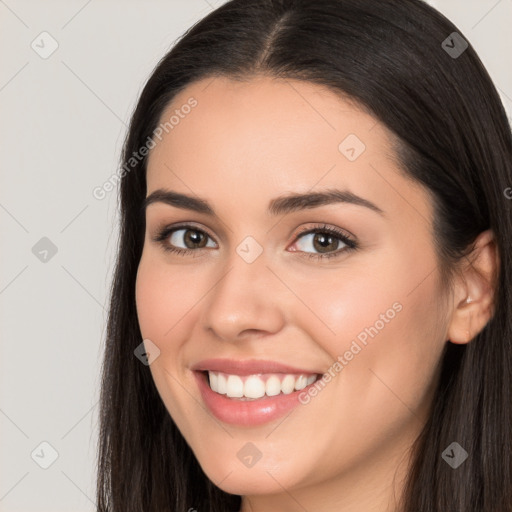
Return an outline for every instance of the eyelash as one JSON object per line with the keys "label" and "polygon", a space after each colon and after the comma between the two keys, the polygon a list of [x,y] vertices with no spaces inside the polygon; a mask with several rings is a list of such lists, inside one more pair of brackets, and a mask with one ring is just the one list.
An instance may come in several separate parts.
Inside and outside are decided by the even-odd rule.
{"label": "eyelash", "polygon": [[[357,243],[339,230],[323,224],[324,225],[318,225],[300,232],[296,236],[296,240],[308,234],[315,233],[319,233],[333,235],[347,246],[332,252],[323,254],[311,253],[307,253],[303,251],[293,251],[299,253],[303,257],[312,258],[318,260],[339,256],[344,253],[352,251],[359,247]],[[188,229],[202,233],[208,237],[212,238],[207,232],[192,225],[187,224],[169,227],[165,227],[159,231],[153,239],[156,242],[160,243],[162,247],[165,251],[183,255],[196,252],[201,252],[196,249],[187,249],[179,248],[169,245],[166,241],[169,236],[175,231],[184,229]]]}

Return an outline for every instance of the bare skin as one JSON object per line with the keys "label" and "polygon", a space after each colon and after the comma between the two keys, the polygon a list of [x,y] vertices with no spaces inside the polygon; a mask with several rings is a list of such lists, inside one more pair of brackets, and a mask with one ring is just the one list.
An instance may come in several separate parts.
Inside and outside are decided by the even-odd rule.
{"label": "bare skin", "polygon": [[[158,346],[161,355],[149,366],[162,400],[208,477],[224,491],[243,496],[241,512],[295,511],[396,512],[409,460],[409,447],[427,420],[442,351],[447,341],[466,344],[485,326],[492,312],[491,275],[498,263],[490,231],[480,234],[470,265],[461,265],[461,273],[449,293],[442,286],[432,239],[432,203],[425,189],[403,175],[392,157],[391,135],[381,123],[328,89],[309,83],[256,77],[244,83],[222,78],[200,80],[181,92],[163,114],[164,121],[193,95],[198,105],[164,136],[150,152],[147,173],[147,195],[160,188],[202,198],[212,206],[217,217],[157,202],[146,208],[146,237],[137,276],[136,299],[141,334]],[[205,358],[266,359],[326,373],[332,367],[340,355],[346,363],[315,397],[283,418],[255,428],[222,424],[205,408],[190,366]],[[320,192],[329,189],[345,189],[375,204],[383,213],[357,204],[340,202],[274,216],[266,212],[269,200],[292,193]],[[337,229],[359,245],[351,251],[335,235],[322,252],[314,234],[298,235],[317,226],[320,239],[323,225]],[[236,248],[250,235],[264,251],[249,264]],[[254,467],[246,467],[236,454],[249,441],[263,454]],[[375,325],[378,331],[349,361],[345,355],[359,335]],[[161,243],[153,240],[161,227],[191,222],[192,228],[179,227]],[[355,139],[341,152],[338,145],[352,133],[366,146],[359,156]],[[199,234],[208,242],[185,245],[188,236]],[[187,255],[164,251],[162,243],[187,250]],[[333,258],[311,256],[338,252]]]}

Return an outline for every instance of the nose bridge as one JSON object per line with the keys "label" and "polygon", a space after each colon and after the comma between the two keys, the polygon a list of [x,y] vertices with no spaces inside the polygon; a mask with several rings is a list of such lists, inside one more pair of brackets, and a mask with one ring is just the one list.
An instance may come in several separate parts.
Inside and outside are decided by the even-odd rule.
{"label": "nose bridge", "polygon": [[271,273],[267,266],[268,262],[267,253],[264,249],[263,244],[257,241],[254,237],[249,235],[243,238],[241,242],[230,250],[230,254],[226,258],[226,262],[224,276],[216,287],[219,293],[235,298],[234,296],[247,297],[251,300],[257,300],[260,294],[268,288],[269,282],[265,287],[263,281],[267,281]]}
{"label": "nose bridge", "polygon": [[221,274],[215,282],[204,305],[205,310],[203,316],[204,328],[213,330],[217,336],[226,340],[235,340],[244,330],[254,330],[273,331],[278,330],[282,319],[275,297],[276,278],[267,266],[267,260],[262,246],[253,237],[246,237],[231,253],[227,259]]}

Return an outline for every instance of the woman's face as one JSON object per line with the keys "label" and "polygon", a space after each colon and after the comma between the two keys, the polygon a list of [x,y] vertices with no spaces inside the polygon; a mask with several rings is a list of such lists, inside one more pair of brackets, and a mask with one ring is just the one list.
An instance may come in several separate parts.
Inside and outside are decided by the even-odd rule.
{"label": "woman's face", "polygon": [[[432,237],[432,205],[424,188],[402,176],[393,159],[390,136],[382,124],[325,88],[311,83],[257,77],[246,83],[217,78],[195,82],[177,96],[161,118],[165,125],[149,155],[147,174],[147,197],[159,190],[189,196],[192,200],[151,200],[146,208],[146,235],[136,283],[137,315],[148,352],[161,351],[149,367],[163,402],[209,478],[227,492],[243,495],[283,494],[283,501],[310,504],[307,489],[327,489],[330,484],[354,494],[363,479],[372,478],[376,495],[388,487],[399,462],[426,419],[447,330],[449,311],[443,311],[443,297]],[[222,371],[217,394],[209,389],[205,373],[194,369]],[[228,388],[233,396],[239,392],[279,394],[246,401],[220,394]],[[325,199],[286,201],[286,197],[335,192]],[[191,201],[207,202],[212,212],[191,208]],[[331,375],[305,387],[309,375]],[[245,367],[235,362],[264,361],[262,367]],[[233,360],[235,364],[215,366],[211,359]],[[270,366],[271,361],[294,368],[288,370]],[[164,228],[171,228],[160,241],[155,240]],[[185,254],[166,251],[165,247],[186,250]]]}

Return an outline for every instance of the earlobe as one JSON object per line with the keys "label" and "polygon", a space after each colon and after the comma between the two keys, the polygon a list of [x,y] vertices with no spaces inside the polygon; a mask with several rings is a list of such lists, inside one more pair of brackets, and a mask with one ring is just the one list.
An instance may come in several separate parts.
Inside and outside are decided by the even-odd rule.
{"label": "earlobe", "polygon": [[467,299],[462,301],[457,307],[452,316],[448,332],[448,340],[453,343],[460,344],[469,343],[473,339],[476,334],[474,331],[475,323],[472,318],[472,313],[469,308],[474,301],[471,299],[467,303]]}
{"label": "earlobe", "polygon": [[485,326],[492,317],[493,312],[496,278],[499,267],[499,257],[491,229],[483,232],[477,237],[471,254],[467,257],[456,286],[453,311],[449,326],[447,339],[453,343],[462,344],[470,342]]}

